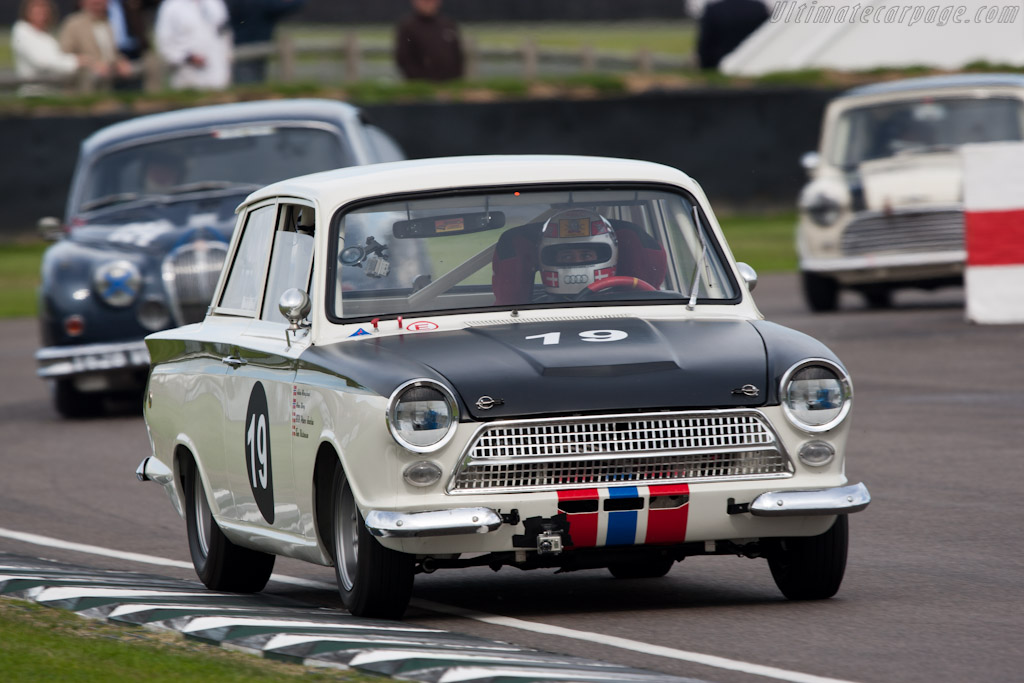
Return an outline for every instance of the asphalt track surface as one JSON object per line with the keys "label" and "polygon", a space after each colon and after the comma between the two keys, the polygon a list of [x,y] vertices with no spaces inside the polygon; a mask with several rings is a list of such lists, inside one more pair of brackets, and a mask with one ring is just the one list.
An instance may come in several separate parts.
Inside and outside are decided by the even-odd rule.
{"label": "asphalt track surface", "polygon": [[[764,561],[725,557],[689,558],[660,580],[617,581],[601,570],[556,575],[551,570],[450,570],[419,576],[406,622],[506,641],[529,647],[722,683],[771,680],[744,670],[747,665],[777,668],[777,679],[905,682],[1018,681],[1024,670],[1024,558],[1020,517],[1020,492],[1024,477],[1024,326],[976,326],[964,322],[961,290],[900,294],[893,310],[869,311],[851,294],[840,313],[814,316],[804,311],[793,276],[764,276],[755,297],[767,318],[813,334],[835,350],[851,370],[856,392],[847,467],[851,481],[866,481],[874,498],[871,507],[851,518],[851,549],[845,581],[836,599],[796,604],[780,597]],[[61,560],[91,567],[140,571],[192,580],[184,526],[157,485],[137,483],[133,471],[149,449],[143,421],[130,404],[119,414],[88,421],[63,421],[51,407],[47,386],[35,378],[32,354],[39,342],[34,320],[0,321],[0,551]],[[169,559],[169,565],[157,566],[14,540],[10,531]],[[329,588],[272,582],[267,592],[340,609],[337,594]],[[276,573],[333,585],[333,570],[280,559]],[[702,665],[677,651],[722,657]],[[468,618],[460,609],[508,619]]]}

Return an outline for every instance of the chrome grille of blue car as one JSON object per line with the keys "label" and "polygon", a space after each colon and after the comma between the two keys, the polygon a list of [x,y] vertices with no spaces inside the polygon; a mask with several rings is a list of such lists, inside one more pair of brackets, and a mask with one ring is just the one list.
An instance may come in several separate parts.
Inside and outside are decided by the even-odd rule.
{"label": "chrome grille of blue car", "polygon": [[484,425],[472,438],[448,487],[449,493],[471,493],[484,491],[521,492],[614,485],[789,477],[794,468],[764,416],[755,411],[717,411],[697,413],[658,413],[496,422]]}
{"label": "chrome grille of blue car", "polygon": [[163,262],[162,273],[164,284],[170,300],[172,313],[178,325],[182,325],[202,321],[211,302],[227,252],[227,245],[219,241],[197,240],[185,244],[169,253]]}
{"label": "chrome grille of blue car", "polygon": [[885,212],[863,212],[855,216],[844,231],[841,240],[841,253],[846,256],[855,256],[883,252],[926,252],[964,250],[964,213],[959,207],[940,210]]}

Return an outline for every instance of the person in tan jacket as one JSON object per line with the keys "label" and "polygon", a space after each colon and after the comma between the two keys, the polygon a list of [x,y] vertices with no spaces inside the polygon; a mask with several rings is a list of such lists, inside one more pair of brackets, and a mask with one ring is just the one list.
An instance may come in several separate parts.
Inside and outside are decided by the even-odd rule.
{"label": "person in tan jacket", "polygon": [[93,89],[98,83],[108,88],[114,78],[128,78],[133,71],[130,63],[120,55],[108,19],[107,0],[81,0],[79,11],[73,13],[64,20],[59,31],[59,44],[64,51],[83,57],[89,60],[98,79],[88,79],[82,83],[84,89]]}

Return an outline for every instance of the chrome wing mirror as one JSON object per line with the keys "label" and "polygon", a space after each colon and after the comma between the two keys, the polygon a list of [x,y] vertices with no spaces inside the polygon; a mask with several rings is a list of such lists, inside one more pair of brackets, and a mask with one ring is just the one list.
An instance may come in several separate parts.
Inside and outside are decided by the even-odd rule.
{"label": "chrome wing mirror", "polygon": [[758,276],[754,268],[744,262],[737,262],[737,269],[740,276],[747,285],[748,291],[753,292],[757,285],[758,281]]}
{"label": "chrome wing mirror", "polygon": [[286,343],[290,346],[292,335],[298,336],[298,332],[307,333],[311,324],[305,320],[311,310],[311,302],[307,292],[297,288],[291,288],[283,292],[279,300],[279,311],[289,324],[285,331]]}

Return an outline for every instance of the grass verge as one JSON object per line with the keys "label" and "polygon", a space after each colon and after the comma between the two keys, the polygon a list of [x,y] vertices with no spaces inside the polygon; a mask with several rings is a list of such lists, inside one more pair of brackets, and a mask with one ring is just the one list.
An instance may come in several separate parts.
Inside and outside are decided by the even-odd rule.
{"label": "grass verge", "polygon": [[49,680],[92,682],[143,680],[153,683],[189,680],[218,681],[343,681],[353,683],[370,683],[385,679],[349,671],[319,670],[265,659],[188,640],[176,633],[151,631],[137,627],[124,627],[83,618],[73,613],[0,597],[0,667],[5,683],[16,683]]}
{"label": "grass verge", "polygon": [[43,242],[0,244],[0,318],[34,316],[37,310],[36,291],[39,283],[41,256],[48,244]]}

